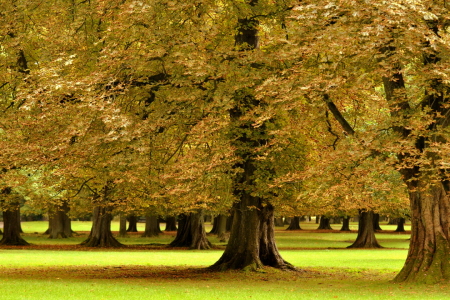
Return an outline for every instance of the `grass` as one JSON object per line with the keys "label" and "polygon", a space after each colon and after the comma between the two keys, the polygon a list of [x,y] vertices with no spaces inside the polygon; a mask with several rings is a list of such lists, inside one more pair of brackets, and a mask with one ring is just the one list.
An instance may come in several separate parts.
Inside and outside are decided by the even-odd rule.
{"label": "grass", "polygon": [[[19,248],[7,247],[0,248],[0,264],[2,271],[0,275],[0,300],[15,299],[89,299],[195,299],[392,299],[449,299],[450,291],[448,284],[439,284],[431,286],[397,285],[390,282],[403,265],[407,253],[408,235],[388,233],[377,234],[380,243],[388,248],[369,250],[344,249],[356,238],[356,233],[323,233],[303,231],[289,232],[279,229],[276,234],[282,257],[302,271],[286,272],[267,268],[259,272],[211,272],[204,268],[218,260],[222,253],[220,249],[201,251],[138,248],[104,249],[90,249],[73,246],[85,238],[90,226],[90,222],[74,222],[73,228],[82,235],[66,240],[51,240],[39,233],[46,230],[46,222],[23,222],[24,238],[36,245],[31,248],[23,247]],[[120,240],[128,244],[168,243],[173,239],[173,235],[166,234],[156,238],[141,238],[136,234]],[[314,228],[315,224],[301,224],[304,229]],[[214,244],[216,239],[210,237]]]}

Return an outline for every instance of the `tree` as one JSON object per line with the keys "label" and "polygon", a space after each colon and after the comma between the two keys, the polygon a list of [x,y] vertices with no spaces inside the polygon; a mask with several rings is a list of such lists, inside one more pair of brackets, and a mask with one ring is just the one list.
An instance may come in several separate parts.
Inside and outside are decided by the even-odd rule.
{"label": "tree", "polygon": [[0,245],[30,245],[21,237],[20,222],[20,196],[13,192],[11,188],[5,188],[1,191],[1,195],[3,204],[3,235],[0,241]]}
{"label": "tree", "polygon": [[290,224],[287,228],[286,230],[301,230],[300,223],[300,217],[296,216],[292,218]]}
{"label": "tree", "polygon": [[202,212],[196,212],[198,213],[183,214],[179,216],[178,222],[178,226],[176,238],[170,244],[170,246],[175,247],[189,247],[190,249],[205,250],[211,248],[211,244],[207,239],[205,230],[204,225],[204,218]]}
{"label": "tree", "polygon": [[358,233],[357,237],[355,242],[351,245],[346,248],[381,248],[376,239],[375,235],[374,220],[373,222],[374,216],[374,211],[365,211],[361,210],[359,214]]}
{"label": "tree", "polygon": [[72,237],[71,221],[68,215],[69,209],[67,201],[63,201],[61,206],[55,204],[54,210],[49,212],[49,227],[46,233],[48,233],[50,239],[67,238]]}

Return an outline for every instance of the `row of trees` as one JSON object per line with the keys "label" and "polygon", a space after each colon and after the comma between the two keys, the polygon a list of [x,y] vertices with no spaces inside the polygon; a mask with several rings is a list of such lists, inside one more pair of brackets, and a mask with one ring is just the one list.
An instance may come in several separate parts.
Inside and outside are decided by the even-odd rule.
{"label": "row of trees", "polygon": [[411,203],[412,235],[407,262],[395,280],[433,282],[450,278],[447,151],[448,11],[445,1],[339,1],[234,0],[226,1],[201,0],[191,2],[158,0],[52,1],[16,0],[1,4],[0,88],[1,102],[0,138],[2,205],[6,215],[16,207],[15,193],[26,195],[35,205],[49,208],[61,206],[68,200],[72,208],[87,198],[99,218],[93,226],[105,226],[113,209],[120,211],[144,210],[153,216],[173,211],[186,214],[197,214],[204,210],[226,212],[231,208],[234,216],[229,244],[215,268],[258,268],[264,265],[282,268],[292,267],[279,256],[273,237],[274,210],[321,214],[328,210],[361,210],[365,213],[382,208],[404,208],[405,198]]}

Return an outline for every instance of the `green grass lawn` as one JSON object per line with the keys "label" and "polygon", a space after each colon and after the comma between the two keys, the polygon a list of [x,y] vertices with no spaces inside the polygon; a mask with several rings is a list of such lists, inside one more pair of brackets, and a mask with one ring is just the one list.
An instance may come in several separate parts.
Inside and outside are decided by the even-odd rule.
{"label": "green grass lawn", "polygon": [[[283,258],[298,268],[297,272],[265,269],[260,272],[210,272],[205,268],[219,259],[223,250],[219,249],[203,251],[175,250],[162,247],[155,249],[143,248],[94,249],[66,246],[77,244],[85,238],[91,222],[73,222],[73,228],[80,236],[63,240],[52,240],[41,234],[48,225],[44,222],[23,222],[24,238],[37,246],[30,248],[0,247],[0,282],[0,300],[27,299],[125,299],[129,300],[140,299],[319,299],[448,299],[450,295],[449,285],[443,283],[431,286],[398,285],[390,282],[403,265],[407,252],[409,234],[379,233],[377,237],[385,249],[361,250],[345,249],[356,238],[356,233],[341,233],[337,232],[323,233],[304,231],[289,232],[278,227],[276,238]],[[135,234],[119,240],[126,244],[167,244],[173,239],[173,235],[165,234],[155,238],[142,238]],[[315,229],[315,224],[302,224],[303,229]],[[217,238],[210,236],[211,241],[216,244]]]}

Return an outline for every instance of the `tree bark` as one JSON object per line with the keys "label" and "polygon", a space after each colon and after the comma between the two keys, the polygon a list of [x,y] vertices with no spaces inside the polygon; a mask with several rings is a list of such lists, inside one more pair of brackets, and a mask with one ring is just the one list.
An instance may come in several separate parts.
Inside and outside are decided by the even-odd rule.
{"label": "tree bark", "polygon": [[322,215],[320,218],[319,228],[318,226],[317,230],[332,230],[332,228],[330,224],[330,219]]}
{"label": "tree bark", "polygon": [[284,222],[282,217],[278,217],[280,218],[275,218],[274,222],[276,227],[284,227]]}
{"label": "tree bark", "polygon": [[359,215],[358,234],[355,242],[351,245],[346,248],[382,248],[378,243],[376,239],[375,234],[373,219],[373,215],[374,215],[373,211],[361,211]]}
{"label": "tree bark", "polygon": [[171,247],[189,247],[190,249],[194,249],[203,250],[210,249],[212,245],[208,240],[206,236],[206,231],[205,231],[203,214],[200,212],[192,213],[180,215],[178,225],[177,235],[175,239],[170,244]]}
{"label": "tree bark", "polygon": [[136,215],[132,214],[130,214],[127,219],[128,219],[128,223],[129,221],[127,232],[138,232],[137,225],[137,223],[138,219]]}
{"label": "tree bark", "polygon": [[397,228],[396,228],[395,232],[405,232],[404,226],[405,222],[405,218],[398,218],[397,224]]}
{"label": "tree bark", "polygon": [[374,230],[377,231],[382,231],[382,229],[379,224],[380,216],[378,213],[374,213],[373,218],[374,226]]}
{"label": "tree bark", "polygon": [[300,223],[300,217],[296,216],[292,218],[290,224],[287,228],[286,230],[301,230]]}
{"label": "tree bark", "polygon": [[417,180],[415,189],[410,188],[411,210],[412,215],[411,220],[411,236],[409,252],[404,266],[400,272],[393,281],[400,282],[412,282],[435,283],[445,280],[450,280],[450,238],[449,234],[450,216],[450,203],[446,191],[441,184],[430,185],[427,181]]}
{"label": "tree bark", "polygon": [[20,229],[18,225],[20,224],[20,209],[19,205],[11,205],[7,209],[3,211],[3,220],[4,226],[3,231],[3,236],[0,241],[0,245],[15,245],[19,246],[24,245],[30,245],[22,238],[20,234]]}
{"label": "tree bark", "polygon": [[128,235],[127,232],[127,224],[126,217],[124,213],[120,213],[119,218],[119,237],[126,237]]}
{"label": "tree bark", "polygon": [[215,216],[213,220],[213,225],[211,231],[210,230],[209,234],[217,234],[218,230],[218,225],[219,215],[217,216]]}
{"label": "tree bark", "polygon": [[120,242],[115,239],[111,231],[111,226],[112,216],[111,214],[112,208],[108,206],[95,206],[93,214],[93,222],[91,231],[89,237],[84,241],[80,244],[89,247],[119,247],[123,246]]}
{"label": "tree bark", "polygon": [[158,216],[149,214],[145,216],[146,221],[145,224],[145,230],[142,236],[143,237],[148,237],[159,236],[159,235],[161,232],[159,225],[159,223]]}
{"label": "tree bark", "polygon": [[67,201],[63,201],[61,205],[55,205],[53,211],[49,211],[49,226],[48,233],[50,239],[60,239],[72,237],[71,221],[67,214],[70,211]]}
{"label": "tree bark", "polygon": [[340,231],[351,231],[350,228],[349,223],[350,225],[350,217],[346,216],[347,217],[343,217],[342,227],[341,227]]}
{"label": "tree bark", "polygon": [[166,224],[165,231],[177,231],[176,222],[176,217],[174,216],[166,216]]}

